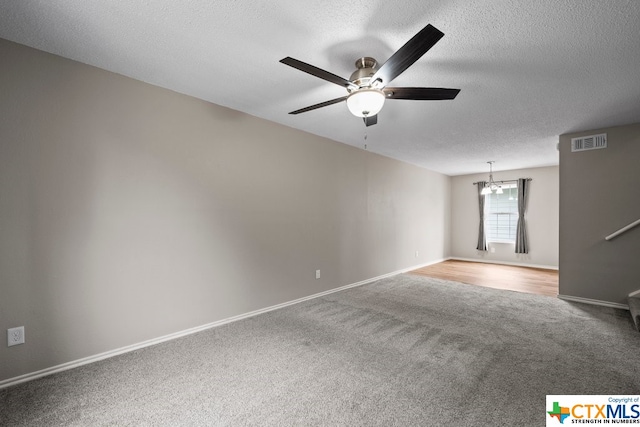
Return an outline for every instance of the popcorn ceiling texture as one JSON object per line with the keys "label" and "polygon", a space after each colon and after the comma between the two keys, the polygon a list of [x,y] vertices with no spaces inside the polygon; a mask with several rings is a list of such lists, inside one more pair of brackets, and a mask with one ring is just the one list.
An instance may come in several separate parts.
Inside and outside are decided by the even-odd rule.
{"label": "popcorn ceiling texture", "polygon": [[[362,148],[366,140],[368,150],[451,175],[484,172],[487,160],[495,160],[496,171],[558,164],[556,145],[559,134],[638,122],[640,115],[640,43],[640,2],[631,0],[592,1],[578,0],[525,2],[512,0],[470,2],[464,1],[406,0],[400,2],[302,2],[290,0],[260,1],[172,1],[26,0],[0,3],[0,37],[293,127]],[[361,120],[350,115],[344,103],[292,117],[287,112],[346,94],[343,89],[277,62],[287,55],[348,78],[358,57],[372,56],[382,63],[429,22],[445,33],[444,38],[395,81],[393,85],[461,88],[461,92],[454,101],[387,101],[376,126],[365,128]]]}

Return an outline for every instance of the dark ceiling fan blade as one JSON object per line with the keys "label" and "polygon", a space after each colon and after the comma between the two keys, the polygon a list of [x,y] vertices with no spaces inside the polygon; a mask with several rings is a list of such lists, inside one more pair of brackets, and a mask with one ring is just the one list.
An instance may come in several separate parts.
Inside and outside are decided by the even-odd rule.
{"label": "dark ceiling fan blade", "polygon": [[375,116],[367,116],[363,117],[363,120],[364,122],[367,127],[370,126],[377,124],[377,115],[373,115]]}
{"label": "dark ceiling fan blade", "polygon": [[384,87],[388,84],[416,61],[437,43],[444,35],[441,31],[429,24],[419,32],[397,51],[381,66],[371,79],[372,83],[379,79]]}
{"label": "dark ceiling fan blade", "polygon": [[437,88],[411,87],[387,87],[383,89],[388,99],[422,100],[450,100],[455,98],[461,89]]}
{"label": "dark ceiling fan blade", "polygon": [[345,97],[342,97],[327,101],[290,112],[289,114],[295,115],[313,110],[334,104],[341,102],[345,100],[346,100],[347,96],[343,96]]}
{"label": "dark ceiling fan blade", "polygon": [[341,77],[334,74],[298,60],[290,57],[286,57],[279,61],[284,64],[305,72],[322,79],[341,86],[346,88],[350,87],[354,88],[358,88],[358,86],[351,82]]}

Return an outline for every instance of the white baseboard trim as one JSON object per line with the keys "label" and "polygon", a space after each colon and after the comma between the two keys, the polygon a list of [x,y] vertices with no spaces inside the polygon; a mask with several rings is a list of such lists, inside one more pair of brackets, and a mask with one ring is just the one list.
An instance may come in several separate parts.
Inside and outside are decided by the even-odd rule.
{"label": "white baseboard trim", "polygon": [[510,265],[524,267],[544,269],[557,270],[559,269],[558,266],[554,266],[533,264],[495,260],[478,259],[468,258],[455,257],[451,257],[448,259],[455,260],[472,262],[485,263],[495,264]]}
{"label": "white baseboard trim", "polygon": [[22,375],[4,380],[0,381],[0,389],[8,387],[85,365],[119,355],[203,331],[279,309],[337,292],[367,284],[379,280],[438,263],[447,260],[444,258],[389,273],[333,289],[272,306],[217,321],[145,341],[94,355]]}
{"label": "white baseboard trim", "polygon": [[638,290],[637,290],[633,292],[632,292],[627,296],[629,297],[633,297],[640,296],[640,289]]}
{"label": "white baseboard trim", "polygon": [[418,269],[443,262],[448,260],[452,258],[448,257],[447,257],[425,263],[413,266],[405,269],[399,270],[396,272],[392,273],[386,277],[391,277],[391,276],[404,273]]}
{"label": "white baseboard trim", "polygon": [[558,295],[558,298],[563,300],[582,303],[593,305],[597,305],[602,306],[627,310],[629,310],[628,305],[624,304],[616,303],[605,301],[586,298],[564,295]]}

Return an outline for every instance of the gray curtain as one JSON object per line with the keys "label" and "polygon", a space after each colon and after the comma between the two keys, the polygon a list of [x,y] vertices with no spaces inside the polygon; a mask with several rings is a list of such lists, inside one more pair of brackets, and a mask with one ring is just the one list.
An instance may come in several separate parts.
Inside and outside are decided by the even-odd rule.
{"label": "gray curtain", "polygon": [[529,180],[521,177],[518,181],[518,217],[516,234],[515,253],[528,253],[528,242],[526,230],[525,215],[527,203]]}
{"label": "gray curtain", "polygon": [[484,224],[485,196],[480,193],[486,185],[486,181],[481,181],[477,183],[477,187],[479,207],[479,224],[478,241],[476,249],[483,251],[487,251],[487,245],[485,232],[484,228]]}

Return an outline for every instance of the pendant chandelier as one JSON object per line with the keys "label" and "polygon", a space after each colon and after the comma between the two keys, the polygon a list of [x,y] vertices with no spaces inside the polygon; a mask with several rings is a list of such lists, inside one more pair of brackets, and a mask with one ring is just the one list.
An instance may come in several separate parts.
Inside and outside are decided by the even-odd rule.
{"label": "pendant chandelier", "polygon": [[485,195],[490,194],[495,192],[497,194],[503,194],[503,191],[501,186],[496,183],[493,179],[492,172],[492,166],[494,162],[495,161],[489,161],[490,166],[490,170],[489,181],[481,191],[481,195]]}

